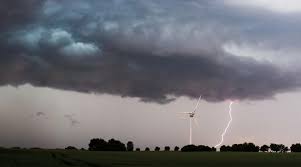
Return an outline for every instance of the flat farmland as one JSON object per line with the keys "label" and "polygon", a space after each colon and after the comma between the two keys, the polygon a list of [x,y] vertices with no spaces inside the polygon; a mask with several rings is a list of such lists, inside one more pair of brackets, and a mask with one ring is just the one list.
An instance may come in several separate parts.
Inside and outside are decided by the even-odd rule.
{"label": "flat farmland", "polygon": [[266,167],[269,166],[273,167],[282,166],[301,166],[301,154],[293,153],[217,153],[194,153],[172,152],[101,152],[79,151],[51,150],[11,150],[5,149],[0,151],[0,167],[66,167],[70,166],[77,167],[120,167],[127,166],[146,167],[150,166],[167,167],[195,167],[199,166],[210,167],[216,167],[220,166],[223,167],[227,166],[231,167],[254,166],[262,166]]}

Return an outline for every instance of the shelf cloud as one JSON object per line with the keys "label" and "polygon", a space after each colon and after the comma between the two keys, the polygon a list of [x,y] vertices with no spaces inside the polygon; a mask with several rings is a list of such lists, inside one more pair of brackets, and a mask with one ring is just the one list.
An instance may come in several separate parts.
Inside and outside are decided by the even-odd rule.
{"label": "shelf cloud", "polygon": [[[20,85],[29,83],[35,86],[46,87],[90,93],[104,93],[128,97],[137,97],[146,102],[168,103],[178,96],[187,96],[195,99],[200,93],[208,101],[221,101],[229,99],[235,99],[242,100],[246,99],[255,100],[271,98],[278,93],[297,90],[300,86],[300,59],[297,53],[300,51],[300,14],[294,13],[289,15],[268,11],[254,5],[228,5],[231,1],[171,0],[162,1],[158,0],[139,1],[133,0],[31,0],[25,1],[5,0],[0,2],[1,29],[4,33],[0,35],[0,85]],[[245,6],[251,6],[246,11]]]}

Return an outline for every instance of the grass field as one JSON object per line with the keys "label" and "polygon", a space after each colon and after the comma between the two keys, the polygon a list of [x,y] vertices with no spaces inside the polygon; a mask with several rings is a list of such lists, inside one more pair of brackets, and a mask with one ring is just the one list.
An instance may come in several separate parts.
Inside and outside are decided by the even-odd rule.
{"label": "grass field", "polygon": [[153,166],[164,167],[198,167],[202,166],[206,167],[215,166],[229,167],[258,166],[262,166],[266,167],[269,166],[273,167],[282,166],[301,166],[301,154],[289,153],[284,154],[268,153],[193,153],[171,152],[97,152],[81,151],[47,150],[0,150],[0,166],[3,167],[66,167],[70,166],[77,167],[122,167],[126,166],[145,167]]}

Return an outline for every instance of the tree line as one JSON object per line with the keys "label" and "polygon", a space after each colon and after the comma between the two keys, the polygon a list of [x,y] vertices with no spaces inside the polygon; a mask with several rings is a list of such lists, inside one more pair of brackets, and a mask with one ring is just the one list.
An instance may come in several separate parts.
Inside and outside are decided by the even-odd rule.
{"label": "tree line", "polygon": [[[173,148],[166,146],[161,149],[161,148],[157,146],[153,150],[147,147],[143,150],[134,147],[134,143],[131,141],[129,141],[125,144],[118,140],[112,139],[106,141],[100,138],[95,138],[90,140],[88,151],[93,151],[130,151],[128,152],[135,151],[170,151],[193,152],[217,152],[216,148],[203,145],[186,145],[181,148],[177,146]],[[269,145],[256,146],[254,143],[242,143],[242,144],[224,145],[220,147],[220,152],[273,152],[277,153],[296,152],[301,152],[301,144],[299,143],[293,144],[289,147],[282,144],[277,144],[273,143]],[[69,146],[64,149],[69,150],[78,150],[75,146]],[[27,148],[14,147],[10,148],[16,150],[21,149],[25,149]],[[37,149],[42,149],[34,147],[35,148],[30,148],[35,150]],[[80,150],[85,151],[87,149],[81,148]],[[1,148],[4,149],[6,148]]]}
{"label": "tree line", "polygon": [[[170,151],[193,152],[217,152],[216,148],[203,145],[188,145],[184,146],[181,148],[177,146],[173,148],[166,146],[161,150],[161,148],[157,146],[152,150],[148,147],[147,147],[143,150],[139,148],[134,148],[134,144],[131,140],[125,144],[118,140],[112,139],[106,141],[103,139],[99,138],[95,138],[90,140],[89,146],[88,150],[90,151]],[[273,143],[269,145],[256,146],[254,143],[243,143],[241,144],[234,144],[230,146],[224,145],[220,147],[220,152],[274,152],[279,153],[277,152],[284,153],[289,151],[294,152],[301,152],[301,143],[293,144],[289,148],[282,144],[277,144]],[[77,148],[70,146],[65,149],[71,150],[75,150]]]}

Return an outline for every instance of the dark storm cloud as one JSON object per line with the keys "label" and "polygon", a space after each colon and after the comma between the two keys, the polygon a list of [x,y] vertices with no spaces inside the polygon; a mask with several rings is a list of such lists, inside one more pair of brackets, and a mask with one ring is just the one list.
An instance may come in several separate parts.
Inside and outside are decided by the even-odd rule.
{"label": "dark storm cloud", "polygon": [[0,26],[0,30],[3,32],[7,31],[9,28],[13,28],[18,27],[31,22],[33,19],[37,18],[40,10],[44,2],[44,0],[2,0],[0,3],[0,21],[1,19]]}
{"label": "dark storm cloud", "polygon": [[[262,24],[262,21],[277,17],[270,13],[261,12],[247,14],[240,10],[235,11],[231,8],[215,1],[206,2],[195,0],[184,1],[170,0],[163,1],[155,0],[146,1],[124,0],[103,1],[89,0],[62,0],[49,0],[42,4],[32,1],[27,3],[40,8],[36,9],[41,14],[37,17],[37,12],[29,12],[28,16],[23,16],[36,20],[29,25],[18,21],[11,22],[5,21],[6,27],[15,26],[23,27],[9,32],[0,43],[1,60],[0,81],[2,85],[8,84],[19,85],[30,82],[32,85],[84,92],[106,93],[128,97],[138,97],[144,101],[152,101],[163,103],[171,101],[173,97],[181,96],[198,97],[200,93],[209,101],[219,101],[229,99],[260,99],[269,98],[278,93],[294,90],[300,87],[299,74],[295,68],[284,69],[271,62],[259,61],[251,57],[244,57],[226,52],[223,48],[226,43],[249,43],[254,45],[263,40],[268,47],[281,45],[285,49],[292,46],[284,45],[291,40],[277,35],[280,31],[287,36],[295,36],[298,30],[294,30],[290,28],[279,30],[268,26],[287,27],[291,26],[282,26],[283,22],[289,24],[292,20],[288,21],[282,17],[276,19],[279,23],[269,24]],[[264,28],[268,33],[261,32],[259,28]],[[273,39],[284,39],[278,43]]]}

